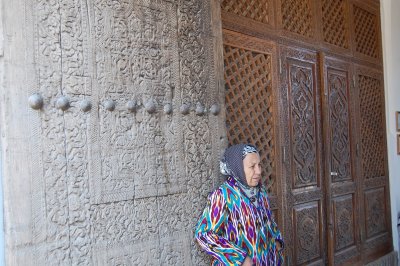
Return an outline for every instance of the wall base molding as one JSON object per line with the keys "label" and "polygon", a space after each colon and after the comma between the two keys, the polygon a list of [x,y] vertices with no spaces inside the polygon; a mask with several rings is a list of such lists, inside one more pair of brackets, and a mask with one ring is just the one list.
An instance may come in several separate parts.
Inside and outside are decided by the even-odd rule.
{"label": "wall base molding", "polygon": [[369,266],[394,266],[398,265],[398,256],[397,251],[392,251],[392,252],[384,256],[383,256],[377,260],[366,265]]}

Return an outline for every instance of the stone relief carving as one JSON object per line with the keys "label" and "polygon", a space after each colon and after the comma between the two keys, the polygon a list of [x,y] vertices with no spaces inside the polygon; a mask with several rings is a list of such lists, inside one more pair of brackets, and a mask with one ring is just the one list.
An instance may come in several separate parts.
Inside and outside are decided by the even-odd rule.
{"label": "stone relief carving", "polygon": [[[118,200],[127,200],[136,197],[156,196],[162,194],[182,192],[181,188],[183,169],[176,166],[176,162],[181,160],[175,150],[176,146],[168,144],[179,140],[177,136],[180,130],[177,117],[167,118],[161,113],[154,114],[166,104],[177,103],[177,99],[173,98],[174,91],[179,92],[178,83],[179,73],[178,62],[177,7],[173,2],[161,1],[118,1],[96,0],[94,4],[94,14],[93,29],[95,33],[95,64],[98,88],[96,96],[103,101],[112,99],[116,106],[110,109],[109,102],[99,109],[100,124],[91,133],[93,138],[98,138],[99,146],[93,154],[93,167],[99,169],[101,178],[96,180],[93,185],[96,191],[94,202],[100,203]],[[124,107],[132,99],[136,100],[143,106],[133,115]],[[101,159],[95,159],[99,149]]]}
{"label": "stone relief carving", "polygon": [[86,265],[90,264],[91,246],[92,239],[90,237],[90,232],[91,228],[90,223],[90,191],[88,166],[89,162],[88,153],[88,146],[87,129],[89,117],[87,114],[81,113],[77,102],[71,102],[70,112],[66,112],[64,115],[65,126],[64,124],[67,166],[67,182],[68,204],[68,219],[71,265]]}
{"label": "stone relief carving", "polygon": [[[151,0],[92,0],[84,1],[70,0],[59,2],[40,0],[31,3],[34,22],[33,29],[35,66],[39,91],[30,98],[31,111],[40,113],[39,137],[42,151],[41,163],[43,174],[34,188],[44,190],[43,197],[35,197],[38,208],[45,217],[44,224],[34,225],[45,231],[40,254],[32,263],[42,261],[49,265],[206,265],[208,260],[193,241],[193,229],[206,200],[207,193],[212,189],[217,161],[224,132],[217,124],[223,124],[220,105],[223,101],[215,80],[214,52],[215,38],[219,38],[211,27],[211,1]],[[39,211],[32,216],[40,216]]]}
{"label": "stone relief carving", "polygon": [[[101,250],[101,252],[96,253],[94,257],[94,265],[169,265],[191,265],[190,258],[188,251],[188,238],[175,237],[160,240],[154,239],[137,244],[133,244],[125,246],[115,246]],[[132,250],[136,250],[133,254]]]}
{"label": "stone relief carving", "polygon": [[[62,76],[61,69],[62,53],[60,36],[61,32],[59,23],[60,19],[58,10],[60,9],[58,2],[54,2],[38,1],[36,5],[37,34],[35,36],[37,47],[37,53],[41,55],[37,57],[37,72],[42,95],[46,103],[41,114],[41,134],[43,150],[42,157],[43,175],[43,179],[37,182],[43,182],[45,193],[44,198],[41,198],[39,204],[44,205],[46,218],[45,225],[40,227],[46,231],[46,244],[45,258],[41,260],[49,265],[52,263],[63,265],[71,263],[70,257],[69,230],[69,214],[67,180],[67,162],[64,139],[64,121],[62,116],[60,116],[60,112],[49,108],[54,107],[57,97],[61,95],[61,84]],[[33,219],[36,215],[37,214],[33,214]]]}

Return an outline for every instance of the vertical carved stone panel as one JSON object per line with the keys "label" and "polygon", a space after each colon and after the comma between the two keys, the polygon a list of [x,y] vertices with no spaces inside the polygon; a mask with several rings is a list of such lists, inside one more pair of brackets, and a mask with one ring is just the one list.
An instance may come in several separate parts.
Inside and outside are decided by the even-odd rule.
{"label": "vertical carved stone panel", "polygon": [[88,128],[92,118],[89,113],[81,111],[81,102],[91,98],[92,92],[92,88],[89,63],[90,56],[88,50],[89,37],[88,18],[83,14],[88,14],[87,6],[76,0],[63,1],[60,6],[60,13],[62,61],[62,92],[69,101],[70,108],[64,112],[64,126],[66,151],[67,167],[68,219],[71,264],[80,265],[89,265],[91,262],[91,243],[90,232],[91,228],[89,219],[90,209],[89,160],[88,137]]}
{"label": "vertical carved stone panel", "polygon": [[[100,126],[95,125],[91,132],[91,138],[100,144],[92,150],[92,168],[97,170],[102,177],[92,183],[96,193],[94,201],[99,203],[116,200],[124,200],[136,197],[153,196],[165,194],[165,190],[179,192],[186,189],[177,188],[176,184],[181,183],[183,169],[178,169],[176,162],[181,160],[168,143],[177,141],[178,130],[176,116],[169,118],[161,115],[166,104],[178,105],[177,99],[173,99],[173,92],[178,84],[178,61],[177,16],[175,3],[160,1],[140,1],[136,3],[104,1],[99,0],[94,2],[94,12],[93,31],[95,33],[96,71],[98,89],[93,97],[100,100],[102,104],[99,110]],[[126,107],[129,101],[134,101],[139,108],[134,116]],[[116,106],[115,111],[107,110],[107,101],[112,101]],[[160,177],[166,177],[169,183],[162,182]]]}
{"label": "vertical carved stone panel", "polygon": [[[212,29],[210,23],[211,19],[216,19],[211,17],[210,2],[203,2],[192,0],[178,0],[178,22],[177,31],[178,35],[179,63],[180,75],[179,77],[181,89],[181,102],[185,104],[190,104],[193,108],[198,102],[209,108],[213,104],[219,103],[218,90],[205,89],[215,85],[215,80],[216,74],[212,68],[208,67],[209,63],[214,64],[215,60],[212,48],[213,42],[212,38],[213,34],[212,30],[221,30],[216,28]],[[216,12],[220,12],[220,8],[214,7]],[[220,14],[216,14],[213,16],[220,16]],[[220,49],[220,47],[215,47],[215,49]],[[205,8],[208,12],[203,11]]]}
{"label": "vertical carved stone panel", "polygon": [[[212,146],[216,144],[212,140],[213,126],[208,123],[206,118],[193,115],[191,119],[185,120],[184,129],[185,134],[183,144],[186,150],[184,160],[186,166],[187,184],[188,192],[185,196],[168,203],[161,203],[166,209],[161,211],[164,223],[160,223],[160,231],[161,235],[167,235],[175,230],[178,225],[190,226],[185,230],[192,231],[199,218],[207,200],[207,196],[211,189],[220,184],[211,178],[213,174],[211,165],[218,163],[217,157],[212,158],[213,153]],[[203,252],[200,249],[194,241],[190,241],[191,265],[206,265],[209,261],[209,257]],[[167,211],[173,204],[178,210],[178,215],[173,219]],[[188,207],[184,210],[177,205],[183,205]],[[199,154],[205,155],[199,158]],[[189,235],[192,237],[193,233]]]}
{"label": "vertical carved stone panel", "polygon": [[322,235],[320,224],[320,202],[311,202],[304,205],[300,205],[296,206],[293,210],[293,214],[295,223],[295,256],[294,260],[295,264],[300,264],[312,261],[321,257],[322,253],[321,252],[322,247],[321,244],[321,233]]}
{"label": "vertical carved stone panel", "polygon": [[47,148],[43,154],[43,179],[46,193],[44,201],[46,216],[46,229],[47,233],[46,240],[49,244],[46,250],[46,264],[50,265],[52,261],[61,264],[70,264],[69,231],[68,223],[69,213],[67,179],[67,160],[65,152],[65,144],[62,140],[64,139],[64,124],[62,118],[57,112],[45,111],[42,115],[42,135],[44,138],[42,145]]}
{"label": "vertical carved stone panel", "polygon": [[[34,117],[36,122],[25,129],[27,137],[21,143],[30,161],[26,177],[13,172],[11,188],[6,194],[15,215],[7,216],[8,265],[49,265],[205,265],[209,261],[192,240],[194,226],[206,202],[206,197],[216,183],[217,163],[224,144],[223,105],[224,95],[220,63],[222,38],[220,28],[211,28],[213,23],[218,22],[219,4],[209,1],[140,0],[136,1],[91,0],[87,1],[68,0],[59,2],[38,0],[7,3],[7,11],[23,10],[28,15],[27,19],[14,17],[27,29],[15,45],[23,52],[22,61],[9,67],[14,79],[29,76],[29,94],[35,87],[36,99],[43,99],[43,105],[30,108],[26,100],[28,93],[24,86],[15,101],[20,105],[10,106],[10,113],[17,112],[22,105],[27,119]],[[18,198],[22,198],[28,212],[18,212]],[[12,194],[21,183],[26,195]],[[10,20],[7,16],[7,32],[14,32]],[[24,228],[18,235],[13,233],[14,228]],[[21,124],[10,129],[22,131]]]}
{"label": "vertical carved stone panel", "polygon": [[323,38],[325,42],[347,49],[349,48],[349,28],[347,8],[345,0],[322,0],[322,20]]}
{"label": "vertical carved stone panel", "polygon": [[352,179],[351,173],[350,142],[350,133],[349,90],[349,78],[346,71],[342,71],[334,69],[328,67],[327,72],[327,82],[329,98],[329,115],[331,146],[330,162],[331,172],[335,172],[338,174],[331,177],[333,182],[335,182]]}
{"label": "vertical carved stone panel", "polygon": [[41,133],[42,139],[41,148],[43,149],[42,158],[43,176],[41,181],[45,188],[45,192],[44,199],[40,199],[40,204],[45,206],[45,213],[46,219],[44,228],[46,228],[46,242],[49,243],[44,252],[46,264],[71,264],[71,251],[69,243],[70,236],[69,225],[68,179],[67,172],[68,165],[67,161],[64,129],[65,125],[62,111],[55,110],[56,99],[62,95],[61,87],[62,75],[62,52],[60,36],[61,32],[59,24],[52,22],[61,20],[59,11],[60,5],[55,2],[48,3],[44,1],[38,1],[34,7],[36,19],[41,26],[36,28],[37,32],[36,38],[38,57],[38,81],[40,85],[40,92],[44,99],[44,102],[49,103],[45,107],[41,115]]}
{"label": "vertical carved stone panel", "polygon": [[68,204],[69,237],[71,249],[71,264],[89,265],[91,254],[91,241],[90,234],[91,228],[89,216],[90,212],[90,195],[89,174],[88,167],[89,163],[88,158],[88,128],[90,116],[86,114],[81,116],[77,101],[71,103],[70,112],[65,113],[64,117],[65,121],[66,154],[67,162],[67,180]]}
{"label": "vertical carved stone panel", "polygon": [[[71,0],[67,1],[60,2],[61,31],[62,53],[62,66],[63,80],[79,80],[83,82],[88,79],[90,70],[89,66],[88,43],[89,42],[88,35],[88,18],[82,15],[88,12],[87,6],[81,3],[81,1],[75,0]],[[73,88],[78,89],[75,93],[82,94],[90,94],[90,87],[82,87],[78,85]]]}
{"label": "vertical carved stone panel", "polygon": [[251,143],[257,146],[260,151],[261,161],[263,165],[263,175],[268,179],[264,181],[271,190],[276,194],[275,175],[275,156],[274,116],[275,112],[273,101],[273,90],[274,75],[272,67],[273,57],[273,47],[267,43],[257,42],[255,38],[243,38],[243,35],[234,34],[234,32],[224,31],[224,53],[225,75],[225,89],[226,121],[228,140],[230,145],[241,143]]}
{"label": "vertical carved stone panel", "polygon": [[[180,103],[190,107],[190,113],[180,117],[179,121],[182,128],[182,140],[176,144],[184,146],[184,153],[182,159],[179,163],[185,166],[184,172],[186,179],[187,193],[179,198],[179,202],[174,204],[182,204],[186,206],[184,212],[178,212],[176,221],[181,221],[181,225],[189,226],[181,229],[187,233],[190,240],[181,245],[168,247],[180,251],[180,258],[177,264],[187,265],[186,252],[190,247],[191,265],[206,265],[209,261],[209,256],[200,250],[197,244],[192,240],[194,227],[205,205],[208,193],[219,184],[216,179],[218,171],[218,161],[225,144],[220,141],[226,139],[223,116],[223,99],[224,95],[222,69],[222,52],[215,55],[213,51],[220,51],[222,44],[222,39],[216,38],[216,34],[221,34],[220,29],[216,26],[212,30],[210,22],[214,21],[215,25],[220,25],[218,19],[220,15],[219,2],[213,1],[179,0],[178,13],[179,57],[181,90],[180,94]],[[160,222],[160,226],[167,224],[164,228],[160,229],[161,234],[173,234],[176,223],[164,212],[165,223]],[[166,257],[166,262],[170,251],[161,251]],[[186,237],[180,234],[179,238]]]}

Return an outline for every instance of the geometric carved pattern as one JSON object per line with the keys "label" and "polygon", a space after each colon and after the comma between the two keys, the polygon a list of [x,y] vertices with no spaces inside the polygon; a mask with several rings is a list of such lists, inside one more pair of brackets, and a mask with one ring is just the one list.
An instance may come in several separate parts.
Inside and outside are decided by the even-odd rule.
{"label": "geometric carved pattern", "polygon": [[269,11],[271,7],[270,0],[260,0],[256,1],[240,0],[223,0],[221,4],[221,9],[227,12],[236,14],[237,15],[252,19],[253,20],[267,24],[269,23],[270,18],[268,17]]}
{"label": "geometric carved pattern", "polygon": [[378,58],[378,32],[377,23],[378,21],[376,15],[369,12],[357,6],[354,6],[354,19],[355,29],[356,51],[358,52],[374,58]]}
{"label": "geometric carved pattern", "polygon": [[287,0],[281,1],[282,13],[282,21],[284,29],[307,37],[313,37],[314,33],[313,26],[312,6],[309,0]]}
{"label": "geometric carved pattern", "polygon": [[350,159],[349,119],[348,100],[348,78],[346,73],[334,71],[328,68],[327,80],[329,91],[330,120],[331,140],[331,171],[337,172],[337,176],[332,176],[332,182],[342,181],[351,178]]}
{"label": "geometric carved pattern", "polygon": [[345,0],[322,0],[322,10],[323,14],[322,17],[323,27],[324,41],[331,44],[344,48],[348,48],[349,44],[348,35],[348,27],[345,10]]}
{"label": "geometric carved pattern", "polygon": [[380,80],[373,77],[363,75],[359,75],[358,80],[360,103],[361,137],[362,159],[362,166],[363,176],[365,179],[383,176],[385,176],[385,163],[386,145],[384,135],[384,109],[382,104],[384,100],[383,92]]}
{"label": "geometric carved pattern", "polygon": [[224,53],[226,92],[226,121],[229,145],[246,142],[256,145],[260,151],[264,174],[268,179],[266,184],[270,187],[273,183],[274,177],[274,147],[271,92],[272,88],[271,84],[272,80],[271,69],[271,56],[267,54],[255,52],[227,45],[224,45]]}
{"label": "geometric carved pattern", "polygon": [[313,73],[312,68],[302,67],[294,64],[290,66],[290,91],[289,91],[291,102],[290,106],[291,110],[292,139],[293,154],[295,166],[294,173],[296,179],[294,180],[295,188],[308,185],[316,184],[317,169],[316,152],[315,118],[315,111],[314,96],[315,98]]}
{"label": "geometric carved pattern", "polygon": [[387,231],[386,224],[386,217],[385,198],[386,200],[385,188],[380,188],[372,190],[365,192],[365,214],[366,228],[367,238],[370,238]]}
{"label": "geometric carved pattern", "polygon": [[313,202],[312,206],[308,204],[305,206],[298,206],[294,208],[295,225],[296,239],[294,243],[296,243],[295,247],[296,253],[296,259],[295,261],[296,265],[311,261],[321,256],[320,230],[319,211],[319,206],[318,202]]}
{"label": "geometric carved pattern", "polygon": [[354,219],[353,214],[353,207],[352,194],[347,196],[343,197],[333,200],[334,204],[335,234],[336,238],[335,247],[335,251],[340,251],[340,250],[349,246],[355,243],[354,227],[355,225],[353,219]]}

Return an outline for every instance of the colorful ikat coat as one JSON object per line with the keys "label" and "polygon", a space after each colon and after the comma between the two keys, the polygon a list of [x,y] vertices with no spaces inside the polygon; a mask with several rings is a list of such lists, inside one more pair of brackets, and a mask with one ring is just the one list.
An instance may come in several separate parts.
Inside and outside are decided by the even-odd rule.
{"label": "colorful ikat coat", "polygon": [[253,265],[261,266],[272,265],[282,265],[283,261],[282,250],[277,251],[276,241],[280,242],[283,250],[283,240],[275,222],[273,220],[269,206],[270,206],[266,190],[261,188],[257,198],[258,202],[258,207],[250,201],[233,177],[229,177],[219,188],[209,195],[208,203],[196,227],[195,236],[201,248],[213,257],[212,265],[241,265],[247,256],[253,258]]}

